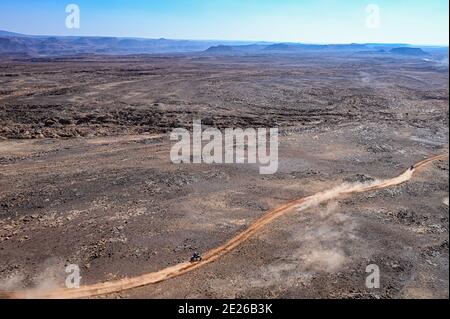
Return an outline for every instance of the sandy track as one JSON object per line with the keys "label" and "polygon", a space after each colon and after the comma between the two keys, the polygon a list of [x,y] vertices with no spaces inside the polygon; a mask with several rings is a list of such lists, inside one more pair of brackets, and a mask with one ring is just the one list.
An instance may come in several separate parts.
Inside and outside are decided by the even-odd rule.
{"label": "sandy track", "polygon": [[78,289],[60,289],[49,291],[33,290],[10,292],[0,292],[0,298],[19,299],[35,298],[36,299],[59,299],[86,298],[115,293],[164,281],[177,277],[206,265],[216,260],[234,249],[246,241],[274,220],[283,215],[294,210],[301,211],[338,197],[371,191],[399,185],[408,181],[413,177],[414,173],[435,161],[447,159],[449,154],[442,154],[427,159],[416,164],[413,169],[409,169],[402,174],[391,179],[381,180],[377,180],[367,183],[343,184],[335,188],[306,197],[289,202],[269,212],[257,220],[244,231],[237,235],[221,246],[210,251],[205,254],[201,262],[195,263],[186,262],[175,265],[153,273],[146,274],[136,277],[101,283],[82,287]]}

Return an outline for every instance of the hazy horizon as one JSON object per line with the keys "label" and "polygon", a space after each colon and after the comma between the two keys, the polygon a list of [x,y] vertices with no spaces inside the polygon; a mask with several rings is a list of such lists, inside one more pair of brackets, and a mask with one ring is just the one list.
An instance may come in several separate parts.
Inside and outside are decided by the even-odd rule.
{"label": "hazy horizon", "polygon": [[425,47],[448,48],[449,44],[417,44],[402,42],[395,43],[393,42],[365,42],[332,43],[310,42],[289,42],[275,41],[253,40],[234,40],[212,39],[198,39],[176,38],[159,37],[159,38],[125,36],[97,35],[66,35],[44,34],[29,34],[21,33],[11,30],[0,29],[0,32],[4,32],[13,33],[24,36],[37,37],[69,37],[107,38],[150,40],[160,40],[162,39],[172,41],[191,41],[206,42],[221,43],[233,45],[260,44],[293,44],[316,45],[349,45],[353,44],[366,45],[405,45],[415,47]]}

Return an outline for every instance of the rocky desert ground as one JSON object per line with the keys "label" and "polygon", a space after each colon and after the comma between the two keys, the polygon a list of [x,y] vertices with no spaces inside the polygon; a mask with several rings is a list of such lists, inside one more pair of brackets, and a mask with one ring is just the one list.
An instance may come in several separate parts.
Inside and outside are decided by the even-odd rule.
{"label": "rocky desert ground", "polygon": [[[347,183],[362,182],[398,176],[415,163],[438,154],[448,154],[448,65],[432,58],[395,56],[378,54],[266,54],[254,55],[181,54],[167,55],[103,56],[92,55],[52,58],[21,58],[3,57],[0,61],[0,291],[45,290],[64,286],[67,264],[76,264],[81,268],[82,286],[150,273],[187,261],[194,252],[204,253],[221,245],[244,230],[270,210],[291,201]],[[183,275],[157,284],[117,292],[99,298],[449,298],[449,217],[448,160],[439,160],[416,173],[412,180],[398,186],[335,198],[302,211],[293,211],[273,221],[254,236],[217,260]],[[220,128],[279,128],[279,171],[272,175],[260,175],[256,165],[236,164],[173,164],[170,159],[170,132],[175,128],[191,128],[194,119],[201,119],[206,126]],[[380,267],[380,289],[366,288],[366,267],[373,264]]]}

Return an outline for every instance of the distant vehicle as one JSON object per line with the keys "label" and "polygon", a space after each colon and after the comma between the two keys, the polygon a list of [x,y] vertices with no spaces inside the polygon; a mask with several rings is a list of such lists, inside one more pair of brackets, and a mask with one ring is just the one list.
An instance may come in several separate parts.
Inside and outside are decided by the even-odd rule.
{"label": "distant vehicle", "polygon": [[201,255],[199,253],[195,252],[192,256],[190,260],[190,262],[194,263],[196,262],[200,262],[202,259]]}

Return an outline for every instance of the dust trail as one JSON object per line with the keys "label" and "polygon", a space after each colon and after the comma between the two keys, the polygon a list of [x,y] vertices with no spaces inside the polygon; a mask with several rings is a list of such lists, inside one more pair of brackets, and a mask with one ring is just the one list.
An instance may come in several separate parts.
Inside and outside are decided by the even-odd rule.
{"label": "dust trail", "polygon": [[302,211],[328,201],[342,196],[372,191],[402,184],[410,180],[415,172],[435,161],[447,159],[449,154],[443,154],[425,160],[419,163],[399,176],[391,179],[379,180],[367,183],[343,184],[330,190],[322,192],[303,198],[291,201],[269,212],[249,226],[246,230],[236,236],[221,246],[210,251],[205,254],[202,261],[197,263],[191,263],[187,262],[178,264],[159,271],[132,278],[128,278],[81,287],[78,289],[60,289],[49,291],[26,291],[8,292],[0,293],[0,297],[7,298],[25,299],[29,298],[52,299],[87,298],[102,295],[110,294],[165,281],[172,278],[177,277],[211,263],[236,248],[258,232],[265,226],[281,216],[295,209]]}

